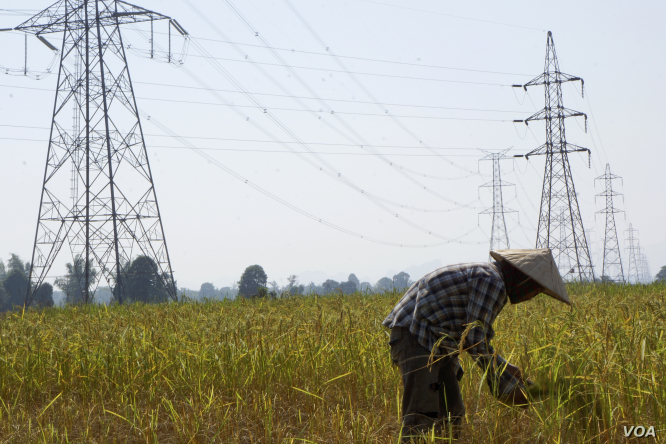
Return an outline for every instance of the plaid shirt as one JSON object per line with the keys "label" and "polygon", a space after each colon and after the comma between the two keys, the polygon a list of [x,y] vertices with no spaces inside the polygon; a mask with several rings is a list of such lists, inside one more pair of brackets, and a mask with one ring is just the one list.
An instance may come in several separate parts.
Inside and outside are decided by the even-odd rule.
{"label": "plaid shirt", "polygon": [[431,351],[440,338],[440,353],[447,354],[453,353],[459,376],[462,369],[458,360],[460,341],[467,326],[478,321],[480,325],[471,327],[462,346],[485,372],[488,368],[488,383],[496,396],[509,394],[520,381],[504,370],[506,362],[501,356],[495,354],[490,342],[494,335],[492,324],[507,301],[507,297],[502,272],[495,263],[474,263],[448,266],[434,271],[412,285],[384,321],[383,325],[389,328],[398,327],[406,327],[415,336],[419,343]]}

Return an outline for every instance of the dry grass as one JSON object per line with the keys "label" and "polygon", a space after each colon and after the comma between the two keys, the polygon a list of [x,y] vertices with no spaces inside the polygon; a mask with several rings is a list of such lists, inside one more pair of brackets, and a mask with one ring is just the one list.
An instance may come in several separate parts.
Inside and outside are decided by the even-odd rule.
{"label": "dry grass", "polygon": [[[389,362],[387,340],[381,321],[401,295],[388,294],[380,296],[306,297],[283,300],[191,303],[55,309],[8,314],[0,322],[0,442],[173,443],[393,443],[397,442],[400,378]],[[496,323],[495,347],[546,389],[528,411],[517,411],[494,402],[468,358],[462,360],[466,373],[462,386],[467,408],[464,443],[587,443],[624,442],[623,425],[653,425],[658,430],[666,429],[666,358],[666,287],[654,285],[622,287],[573,287],[569,289],[577,306],[573,311],[543,296],[521,305],[504,309]],[[666,432],[657,432],[657,440],[663,443]]]}

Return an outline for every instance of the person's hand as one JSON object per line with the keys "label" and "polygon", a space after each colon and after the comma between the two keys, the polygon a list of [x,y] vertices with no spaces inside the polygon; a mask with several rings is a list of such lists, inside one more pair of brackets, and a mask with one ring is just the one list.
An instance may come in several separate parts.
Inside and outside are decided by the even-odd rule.
{"label": "person's hand", "polygon": [[[502,397],[501,401],[509,405],[515,406],[523,408],[527,408],[529,403],[525,392],[520,385],[516,385],[511,393]],[[529,387],[535,384],[528,378],[526,381],[520,368],[511,364],[507,363],[505,370],[518,380],[523,385]]]}
{"label": "person's hand", "polygon": [[505,371],[509,373],[517,379],[523,384],[527,386],[531,386],[535,383],[529,379],[530,378],[525,379],[520,368],[509,363],[508,364],[507,362]]}
{"label": "person's hand", "polygon": [[516,385],[511,393],[507,394],[500,398],[500,401],[504,403],[512,406],[519,407],[526,409],[528,407],[529,403],[525,393],[520,385]]}
{"label": "person's hand", "polygon": [[521,383],[524,382],[522,372],[520,368],[509,363],[507,363],[506,366],[505,371],[506,371],[519,380]]}

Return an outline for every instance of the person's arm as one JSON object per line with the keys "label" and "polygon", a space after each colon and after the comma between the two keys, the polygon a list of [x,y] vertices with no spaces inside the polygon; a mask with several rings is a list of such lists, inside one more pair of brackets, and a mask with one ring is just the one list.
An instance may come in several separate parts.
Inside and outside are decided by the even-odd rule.
{"label": "person's arm", "polygon": [[485,373],[487,382],[494,396],[503,402],[515,405],[526,404],[527,400],[524,394],[524,386],[520,369],[510,364],[503,358],[495,352],[489,341],[495,336],[492,325],[502,306],[502,298],[506,297],[504,293],[504,285],[502,281],[492,276],[485,277],[471,280],[469,284],[469,300],[467,310],[467,325],[477,325],[469,329],[464,345],[465,349]]}

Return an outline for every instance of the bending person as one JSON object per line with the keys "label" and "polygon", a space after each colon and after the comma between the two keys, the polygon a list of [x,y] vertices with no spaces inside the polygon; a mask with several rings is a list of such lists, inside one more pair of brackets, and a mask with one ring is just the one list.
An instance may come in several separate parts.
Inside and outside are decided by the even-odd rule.
{"label": "bending person", "polygon": [[392,362],[400,368],[403,383],[402,414],[402,435],[405,442],[411,436],[424,434],[434,427],[439,434],[457,439],[465,410],[459,385],[463,372],[459,362],[459,352],[466,351],[487,376],[487,383],[494,396],[504,403],[527,407],[525,384],[520,368],[510,364],[497,354],[490,343],[494,336],[493,323],[508,300],[513,304],[524,302],[542,292],[571,306],[562,278],[549,249],[530,250],[498,250],[489,252],[496,262],[460,264],[440,268],[425,276],[411,286],[384,321],[383,325],[391,329],[389,344]]}

